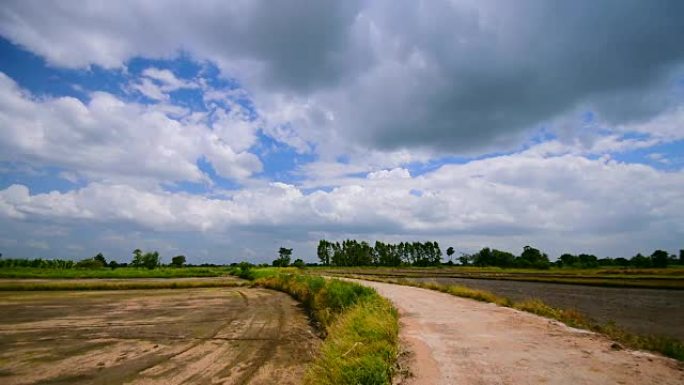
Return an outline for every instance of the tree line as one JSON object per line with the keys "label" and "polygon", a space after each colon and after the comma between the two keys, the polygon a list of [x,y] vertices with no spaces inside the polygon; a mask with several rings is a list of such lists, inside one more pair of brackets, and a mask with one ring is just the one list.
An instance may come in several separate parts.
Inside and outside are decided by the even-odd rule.
{"label": "tree line", "polygon": [[326,240],[320,240],[317,250],[317,254],[321,264],[329,266],[397,266],[405,265],[420,266],[435,266],[441,264],[442,252],[439,245],[436,241],[418,242],[404,242],[393,244],[376,241],[373,247],[366,241],[360,242],[348,239],[341,242],[330,242]]}
{"label": "tree line", "polygon": [[[33,259],[12,259],[0,258],[0,268],[36,268],[59,269],[70,269],[74,268],[87,269],[96,269],[108,267],[114,269],[122,267],[132,267],[152,269],[162,266],[161,257],[157,251],[144,252],[138,248],[133,251],[133,257],[131,263],[120,263],[114,260],[107,261],[103,254],[99,253],[92,257],[77,261],[58,259],[45,259],[41,258]],[[186,256],[179,255],[171,258],[171,262],[166,266],[173,267],[181,267],[186,266]]]}
{"label": "tree line", "polygon": [[684,265],[684,249],[679,251],[679,256],[669,254],[663,250],[656,250],[649,256],[645,256],[639,253],[629,259],[621,257],[615,258],[599,258],[592,254],[581,254],[577,255],[566,253],[562,254],[555,262],[550,262],[546,254],[527,245],[520,256],[516,256],[509,252],[495,249],[485,248],[474,254],[465,254],[458,258],[461,265],[468,265],[484,267],[491,266],[506,268],[539,268],[544,269],[553,266],[564,268],[585,268],[608,267],[612,266],[621,267],[650,268],[664,268],[670,265]]}

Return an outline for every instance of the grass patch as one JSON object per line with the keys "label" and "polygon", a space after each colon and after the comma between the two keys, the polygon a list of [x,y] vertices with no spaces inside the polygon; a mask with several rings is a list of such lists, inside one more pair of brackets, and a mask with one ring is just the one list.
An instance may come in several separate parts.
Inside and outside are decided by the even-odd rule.
{"label": "grass patch", "polygon": [[[398,313],[388,301],[377,294],[373,289],[357,284],[318,276],[297,274],[295,269],[249,269],[255,285],[286,292],[302,303],[320,325],[326,337],[322,345],[320,353],[311,366],[304,379],[304,384],[321,385],[346,384],[352,385],[359,384],[377,385],[390,384],[398,350]],[[245,273],[236,271],[237,276]]]}
{"label": "grass patch", "polygon": [[70,269],[42,268],[6,268],[0,269],[0,278],[22,278],[45,279],[69,279],[92,278],[179,278],[202,277],[215,277],[228,275],[232,268],[224,267],[191,267],[175,268],[163,267],[152,269],[129,267],[122,268],[80,269],[74,268]]}
{"label": "grass patch", "polygon": [[171,289],[201,288],[242,286],[244,283],[231,279],[226,279],[224,280],[187,280],[179,281],[171,280],[149,281],[129,281],[125,280],[119,281],[67,281],[23,282],[4,282],[0,281],[0,291],[49,291],[72,290],[116,290]]}
{"label": "grass patch", "polygon": [[613,340],[633,349],[653,351],[684,362],[684,343],[676,338],[661,336],[638,335],[627,331],[613,323],[598,323],[576,310],[555,308],[537,299],[515,302],[509,299],[487,291],[473,289],[460,285],[446,285],[433,282],[419,282],[406,279],[396,279],[349,275],[349,278],[353,278],[418,287],[442,292],[461,297],[473,299],[484,302],[494,303],[501,306],[509,307],[559,321],[569,326],[592,331],[602,334]]}

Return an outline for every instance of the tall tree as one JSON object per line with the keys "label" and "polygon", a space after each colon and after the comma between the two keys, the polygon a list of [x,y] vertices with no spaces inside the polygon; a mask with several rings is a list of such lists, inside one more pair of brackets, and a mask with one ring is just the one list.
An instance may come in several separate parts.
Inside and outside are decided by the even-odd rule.
{"label": "tall tree", "polygon": [[174,257],[173,257],[171,261],[171,265],[175,267],[182,267],[186,262],[186,257],[183,255],[179,255]]}
{"label": "tall tree", "polygon": [[332,252],[331,243],[325,240],[320,240],[317,250],[317,254],[319,259],[323,265],[330,265]]}
{"label": "tall tree", "polygon": [[291,248],[286,248],[283,247],[279,248],[279,258],[278,258],[280,262],[279,266],[283,267],[287,267],[290,263],[293,249]]}
{"label": "tall tree", "polygon": [[452,262],[452,257],[455,252],[455,249],[451,246],[447,248],[446,253],[449,258],[449,262]]}

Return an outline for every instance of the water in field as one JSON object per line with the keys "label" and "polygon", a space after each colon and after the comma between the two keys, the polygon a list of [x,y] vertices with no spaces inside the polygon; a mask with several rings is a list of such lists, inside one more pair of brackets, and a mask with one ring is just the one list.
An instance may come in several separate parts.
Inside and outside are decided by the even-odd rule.
{"label": "water in field", "polygon": [[537,298],[552,306],[562,308],[573,308],[596,320],[604,322],[612,321],[629,330],[641,334],[653,334],[671,336],[684,341],[684,290],[671,290],[628,288],[614,288],[548,283],[456,278],[432,278],[417,278],[418,281],[434,281],[444,284],[458,284],[477,289],[486,290],[516,301],[532,298]]}

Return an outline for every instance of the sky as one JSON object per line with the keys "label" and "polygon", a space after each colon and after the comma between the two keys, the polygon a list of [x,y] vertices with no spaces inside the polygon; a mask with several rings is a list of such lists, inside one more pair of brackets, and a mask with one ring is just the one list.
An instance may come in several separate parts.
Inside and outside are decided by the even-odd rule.
{"label": "sky", "polygon": [[246,1],[83,1],[5,0],[0,7],[0,251],[4,257],[85,258],[102,251],[107,259],[130,260],[132,249],[158,250],[167,263],[173,255],[184,254],[191,263],[269,262],[281,246],[294,248],[294,256],[314,263],[317,240],[439,241],[443,249],[452,245],[459,255],[489,246],[519,253],[526,244],[542,249],[553,259],[565,252],[621,257],[663,249],[673,253],[684,248],[684,43],[684,1],[567,1],[508,0]]}

